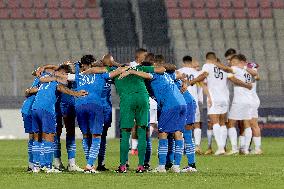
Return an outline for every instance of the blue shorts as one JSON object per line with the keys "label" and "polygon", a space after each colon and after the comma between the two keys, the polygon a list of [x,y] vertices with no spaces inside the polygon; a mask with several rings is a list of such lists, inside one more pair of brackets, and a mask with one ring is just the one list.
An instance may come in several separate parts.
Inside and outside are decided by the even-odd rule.
{"label": "blue shorts", "polygon": [[188,103],[187,105],[187,109],[186,124],[189,125],[194,124],[195,122],[195,118],[196,106],[195,101],[192,101],[192,103]]}
{"label": "blue shorts", "polygon": [[53,114],[49,112],[44,110],[39,109],[37,110],[32,110],[32,131],[35,133],[55,133],[56,131],[56,115]]}
{"label": "blue shorts", "polygon": [[73,104],[65,103],[61,102],[60,104],[61,114],[64,116],[76,116],[75,106]]}
{"label": "blue shorts", "polygon": [[77,121],[81,130],[82,134],[102,134],[103,128],[103,107],[99,105],[95,104],[85,104],[77,107],[76,106],[76,111]]}
{"label": "blue shorts", "polygon": [[104,126],[106,126],[110,127],[112,122],[112,108],[111,104],[103,104],[103,110],[104,122]]}
{"label": "blue shorts", "polygon": [[23,121],[24,123],[25,133],[33,133],[32,124],[32,115],[30,114],[26,114],[22,113]]}
{"label": "blue shorts", "polygon": [[165,110],[165,111],[162,109],[159,116],[158,121],[158,128],[159,132],[173,133],[177,131],[181,131],[182,132],[184,131],[184,127],[186,124],[187,109],[186,105],[181,105],[183,106],[177,106],[170,109]]}

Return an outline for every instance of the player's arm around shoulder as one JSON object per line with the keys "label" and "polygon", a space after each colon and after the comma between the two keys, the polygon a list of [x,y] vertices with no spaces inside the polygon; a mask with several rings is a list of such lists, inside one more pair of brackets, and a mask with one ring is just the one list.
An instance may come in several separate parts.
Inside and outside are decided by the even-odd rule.
{"label": "player's arm around shoulder", "polygon": [[250,83],[246,83],[236,78],[233,74],[229,74],[228,77],[229,80],[236,85],[238,85],[238,86],[246,88],[250,90],[252,89],[252,84]]}
{"label": "player's arm around shoulder", "polygon": [[216,61],[218,62],[214,62],[214,65],[221,69],[222,70],[228,73],[234,73],[233,69],[230,67],[225,65],[220,62]]}
{"label": "player's arm around shoulder", "polygon": [[84,96],[88,95],[88,92],[84,90],[76,91],[72,90],[61,84],[58,84],[57,86],[57,90],[63,93],[77,97]]}
{"label": "player's arm around shoulder", "polygon": [[145,79],[151,80],[153,77],[153,75],[149,73],[143,71],[139,71],[131,69],[123,73],[119,76],[119,79],[121,79],[129,75],[135,75],[141,77]]}

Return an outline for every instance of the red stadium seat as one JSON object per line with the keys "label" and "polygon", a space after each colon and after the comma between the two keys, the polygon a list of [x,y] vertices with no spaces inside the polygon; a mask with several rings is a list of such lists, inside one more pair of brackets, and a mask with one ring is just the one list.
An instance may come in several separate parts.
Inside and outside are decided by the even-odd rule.
{"label": "red stadium seat", "polygon": [[261,8],[260,15],[263,19],[264,18],[272,18],[272,12],[271,8],[263,8],[262,10]]}
{"label": "red stadium seat", "polygon": [[165,3],[167,8],[176,8],[177,6],[177,0],[166,0]]}
{"label": "red stadium seat", "polygon": [[97,5],[97,4],[96,0],[88,0],[87,3],[87,7],[96,7]]}
{"label": "red stadium seat", "polygon": [[35,17],[39,19],[44,19],[48,17],[47,12],[47,10],[45,9],[38,8],[36,9],[35,10]]}
{"label": "red stadium seat", "polygon": [[233,7],[238,8],[244,8],[245,6],[245,1],[243,0],[236,0],[231,2],[233,2]]}
{"label": "red stadium seat", "polygon": [[284,1],[282,0],[273,0],[272,3],[273,8],[282,9],[284,8]]}
{"label": "red stadium seat", "polygon": [[247,0],[246,3],[248,8],[257,8],[258,6],[258,0]]}
{"label": "red stadium seat", "polygon": [[48,8],[58,8],[59,4],[58,6],[59,1],[57,0],[48,0],[47,5]]}
{"label": "red stadium seat", "polygon": [[180,0],[179,3],[180,7],[185,8],[190,8],[191,7],[190,2],[189,0]]}
{"label": "red stadium seat", "polygon": [[76,9],[75,12],[75,17],[79,19],[86,18],[86,14],[85,9]]}
{"label": "red stadium seat", "polygon": [[227,0],[220,0],[219,3],[220,7],[223,8],[230,8],[231,6],[231,2]]}
{"label": "red stadium seat", "polygon": [[20,6],[19,5],[19,1],[17,0],[8,0],[7,2],[8,8],[19,8]]}
{"label": "red stadium seat", "polygon": [[248,11],[248,17],[251,18],[259,18],[260,16],[260,10],[257,8],[249,8]]}
{"label": "red stadium seat", "polygon": [[100,18],[100,13],[98,8],[88,8],[87,11],[87,15],[89,18],[98,19]]}
{"label": "red stadium seat", "polygon": [[34,18],[34,9],[30,8],[24,8],[23,10],[22,8],[23,17],[26,18],[30,19]]}
{"label": "red stadium seat", "polygon": [[22,18],[21,9],[15,8],[16,9],[11,9],[11,13],[10,11],[11,15],[11,18],[18,19]]}
{"label": "red stadium seat", "polygon": [[234,17],[239,19],[246,18],[245,10],[243,9],[234,9]]}
{"label": "red stadium seat", "polygon": [[73,3],[72,0],[61,0],[60,2],[60,6],[64,8],[72,8],[73,4],[72,6]]}
{"label": "red stadium seat", "polygon": [[67,8],[65,9],[61,9],[62,11],[62,17],[66,19],[69,19],[74,18],[74,14],[73,9]]}
{"label": "red stadium seat", "polygon": [[[0,8],[4,8],[6,7],[6,5],[4,1],[2,1],[4,0],[0,1]],[[3,9],[1,9],[1,10],[2,10]]]}
{"label": "red stadium seat", "polygon": [[207,0],[206,3],[206,7],[209,8],[216,8],[218,3],[217,4],[217,0]]}
{"label": "red stadium seat", "polygon": [[181,18],[188,19],[188,18],[192,18],[192,13],[191,9],[181,9]]}
{"label": "red stadium seat", "polygon": [[221,18],[225,19],[229,19],[233,18],[233,16],[232,9],[226,8],[222,9],[220,9],[220,12]]}
{"label": "red stadium seat", "polygon": [[26,8],[31,8],[33,5],[33,0],[23,0],[25,1],[21,1],[21,7]]}
{"label": "red stadium seat", "polygon": [[45,1],[41,0],[34,0],[34,7],[37,8],[44,8],[45,6]]}
{"label": "red stadium seat", "polygon": [[179,19],[180,18],[180,14],[179,13],[180,9],[174,8],[168,8],[167,11],[168,17],[174,19]]}
{"label": "red stadium seat", "polygon": [[219,14],[218,9],[209,9],[207,10],[208,18],[212,19],[216,19],[219,18]]}
{"label": "red stadium seat", "polygon": [[60,14],[59,9],[55,8],[51,9],[48,10],[49,16],[49,18],[56,19],[60,18]]}
{"label": "red stadium seat", "polygon": [[75,8],[84,8],[85,6],[85,0],[76,0],[74,6],[75,4]]}
{"label": "red stadium seat", "polygon": [[7,9],[0,9],[0,19],[8,19],[9,17],[9,10]]}
{"label": "red stadium seat", "polygon": [[192,3],[193,6],[191,7],[198,8],[204,8],[205,4],[204,0],[193,0]]}
{"label": "red stadium seat", "polygon": [[260,7],[263,8],[270,8],[271,6],[271,1],[269,0],[260,0]]}
{"label": "red stadium seat", "polygon": [[202,9],[194,9],[194,17],[197,18],[206,18],[205,9],[201,8]]}

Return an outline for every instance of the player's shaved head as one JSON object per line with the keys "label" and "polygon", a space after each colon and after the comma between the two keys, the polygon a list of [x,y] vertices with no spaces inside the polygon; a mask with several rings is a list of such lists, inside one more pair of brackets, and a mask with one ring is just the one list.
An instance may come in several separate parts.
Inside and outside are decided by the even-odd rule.
{"label": "player's shaved head", "polygon": [[145,60],[145,58],[147,54],[147,50],[143,48],[140,48],[136,50],[135,53],[135,59],[137,63],[140,63]]}
{"label": "player's shaved head", "polygon": [[114,60],[113,56],[111,54],[107,54],[103,56],[102,59],[102,63],[107,66],[111,66],[113,64]]}
{"label": "player's shaved head", "polygon": [[217,57],[215,53],[213,52],[208,52],[206,55],[206,60],[216,61],[217,59]]}

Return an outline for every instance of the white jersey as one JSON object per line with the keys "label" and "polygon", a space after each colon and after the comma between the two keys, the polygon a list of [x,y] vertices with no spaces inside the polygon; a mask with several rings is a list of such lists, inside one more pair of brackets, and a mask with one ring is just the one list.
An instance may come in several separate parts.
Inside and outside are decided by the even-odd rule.
{"label": "white jersey", "polygon": [[207,85],[211,98],[213,104],[224,105],[228,106],[229,104],[229,95],[228,82],[227,77],[228,79],[228,74],[213,64],[207,63],[205,63],[202,68],[202,73],[206,72],[208,73],[207,80]]}
{"label": "white jersey", "polygon": [[130,67],[135,67],[139,65],[136,61],[131,61],[133,62],[130,62],[129,66],[130,64]]}
{"label": "white jersey", "polygon": [[[235,85],[234,86],[234,93],[233,102],[231,103],[247,104],[251,104],[253,100],[252,98],[253,92],[253,90],[250,90],[246,88]],[[248,73],[245,69],[234,66],[232,66],[232,67],[234,74],[235,78],[236,78],[246,83],[252,83],[252,78],[251,74]]]}
{"label": "white jersey", "polygon": [[[183,67],[184,68],[180,68],[178,71],[187,75],[187,76],[190,81],[196,78],[200,75],[200,72],[193,68]],[[194,86],[188,86],[187,89],[194,98],[194,100],[195,100],[197,104],[198,102],[200,97],[199,96],[200,90],[197,88],[201,88],[196,85],[192,85]]]}

